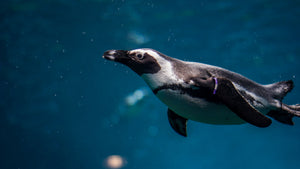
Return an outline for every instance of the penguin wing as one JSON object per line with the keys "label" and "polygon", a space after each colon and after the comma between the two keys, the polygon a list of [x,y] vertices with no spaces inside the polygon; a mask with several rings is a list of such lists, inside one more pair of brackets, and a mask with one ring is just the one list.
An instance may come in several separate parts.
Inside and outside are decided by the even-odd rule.
{"label": "penguin wing", "polygon": [[240,93],[235,87],[231,81],[225,78],[219,78],[211,77],[207,79],[199,78],[201,79],[194,78],[192,79],[195,84],[195,86],[199,86],[201,87],[205,86],[210,92],[211,90],[211,96],[220,101],[227,106],[230,110],[236,114],[242,119],[249,123],[258,127],[267,127],[272,123],[271,119],[270,119],[255,109]]}
{"label": "penguin wing", "polygon": [[170,109],[168,109],[168,119],[171,126],[177,133],[185,137],[187,137],[187,133],[186,129],[187,119],[178,115]]}
{"label": "penguin wing", "polygon": [[254,125],[258,127],[267,127],[272,123],[271,119],[270,119],[255,109],[239,92],[232,83],[231,81],[225,78],[217,78],[217,89],[215,94],[229,109],[235,113],[242,119],[249,123]]}

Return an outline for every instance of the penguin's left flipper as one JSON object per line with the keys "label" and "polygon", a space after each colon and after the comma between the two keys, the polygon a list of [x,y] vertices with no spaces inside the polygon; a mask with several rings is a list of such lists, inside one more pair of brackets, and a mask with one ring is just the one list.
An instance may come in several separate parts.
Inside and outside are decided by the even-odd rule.
{"label": "penguin's left flipper", "polygon": [[242,119],[247,122],[258,127],[267,127],[272,123],[271,119],[268,118],[258,111],[247,101],[245,99],[239,92],[232,83],[231,81],[225,78],[219,78],[210,77],[210,78],[203,80],[205,79],[195,79],[194,77],[193,81],[195,82],[195,86],[199,86],[201,87],[206,86],[209,91],[211,92],[211,96],[214,97],[221,102],[227,106],[230,110],[236,114]]}
{"label": "penguin's left flipper", "polygon": [[187,128],[186,130],[187,126],[186,128],[187,123],[187,119],[178,115],[170,109],[168,109],[168,119],[171,126],[177,133],[185,137],[187,137]]}
{"label": "penguin's left flipper", "polygon": [[244,98],[235,87],[230,80],[229,80],[225,78],[217,78],[217,89],[215,94],[217,98],[224,103],[229,109],[235,113],[242,119],[249,123],[254,125],[258,127],[267,127],[272,123],[271,119],[270,119],[258,111],[250,104]]}

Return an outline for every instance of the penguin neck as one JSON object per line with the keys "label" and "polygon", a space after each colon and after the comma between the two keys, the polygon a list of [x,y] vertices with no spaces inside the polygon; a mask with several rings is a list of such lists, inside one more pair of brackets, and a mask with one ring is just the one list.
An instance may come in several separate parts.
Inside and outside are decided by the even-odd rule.
{"label": "penguin neck", "polygon": [[158,72],[154,74],[144,74],[141,76],[144,80],[149,86],[152,90],[157,89],[155,88],[159,87],[166,85],[175,84],[180,84],[184,83],[183,79],[180,79],[176,74],[174,71],[173,65],[169,62],[165,62],[163,66],[161,66],[162,69]]}

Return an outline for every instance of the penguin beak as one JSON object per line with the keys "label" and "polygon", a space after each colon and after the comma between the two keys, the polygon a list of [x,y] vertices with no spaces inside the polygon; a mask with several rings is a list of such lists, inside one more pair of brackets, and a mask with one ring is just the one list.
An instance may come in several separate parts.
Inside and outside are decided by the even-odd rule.
{"label": "penguin beak", "polygon": [[124,63],[129,60],[130,60],[130,57],[128,57],[128,51],[124,50],[109,50],[105,52],[102,57],[105,59],[118,62],[123,63]]}

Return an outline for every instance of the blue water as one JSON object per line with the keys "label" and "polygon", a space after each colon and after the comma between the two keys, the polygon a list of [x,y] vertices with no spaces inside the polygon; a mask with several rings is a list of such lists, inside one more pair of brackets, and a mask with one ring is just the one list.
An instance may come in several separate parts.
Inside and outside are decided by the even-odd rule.
{"label": "blue water", "polygon": [[102,59],[103,52],[110,49],[132,49],[145,47],[153,48],[173,57],[185,60],[201,62],[221,66],[240,73],[258,82],[265,84],[283,80],[292,79],[295,83],[295,89],[285,97],[284,103],[293,104],[300,103],[300,20],[300,1],[264,0],[228,1],[138,0],[43,0],[1,0],[0,6],[0,169],[94,169],[109,168],[105,162],[110,155],[118,155],[123,158],[124,169],[192,169],[239,169],[280,169],[284,168],[293,169],[299,168],[300,146],[300,118],[294,118],[295,126],[288,126],[274,121],[270,127],[263,129],[248,124],[229,126],[208,125],[189,121],[187,139],[174,132],[169,125],[166,113],[167,108],[151,92],[133,105],[126,104],[125,99],[136,90],[147,85],[136,74],[126,67]]}

